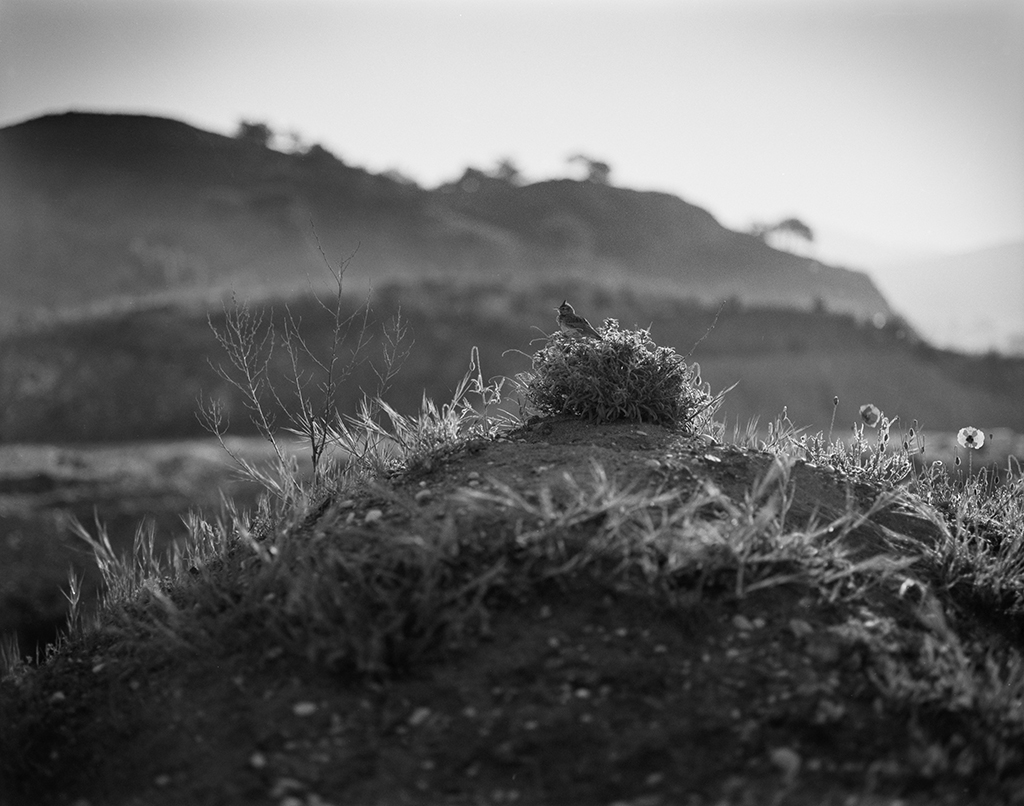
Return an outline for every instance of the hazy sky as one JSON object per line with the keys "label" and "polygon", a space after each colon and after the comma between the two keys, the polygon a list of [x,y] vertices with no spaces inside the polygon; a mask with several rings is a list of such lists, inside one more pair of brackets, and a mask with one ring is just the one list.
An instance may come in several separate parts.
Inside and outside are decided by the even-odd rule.
{"label": "hazy sky", "polygon": [[881,244],[904,244],[938,251],[965,250],[1024,237],[1024,0],[604,0],[0,0],[0,125],[68,109],[152,113],[228,134],[246,117],[321,143],[348,162],[377,171],[395,167],[427,186],[458,176],[468,163],[487,169],[500,157],[510,156],[529,178],[574,175],[565,158],[578,151],[610,163],[614,184],[669,191],[707,208],[728,226],[743,228],[753,220],[796,215],[818,230],[838,229]]}

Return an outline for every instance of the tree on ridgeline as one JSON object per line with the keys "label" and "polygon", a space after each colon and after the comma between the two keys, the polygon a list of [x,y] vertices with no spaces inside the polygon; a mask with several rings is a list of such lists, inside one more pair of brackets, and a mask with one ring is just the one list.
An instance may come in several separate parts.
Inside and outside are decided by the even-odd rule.
{"label": "tree on ridgeline", "polygon": [[522,182],[522,176],[520,171],[511,158],[505,157],[499,159],[491,175],[494,178],[512,185],[520,185]]}
{"label": "tree on ridgeline", "polygon": [[236,139],[241,141],[259,145],[265,148],[269,148],[270,142],[274,135],[274,133],[270,126],[263,122],[241,120],[235,134]]}
{"label": "tree on ridgeline", "polygon": [[790,217],[773,224],[761,222],[755,222],[748,228],[748,233],[776,249],[781,249],[793,252],[799,241],[809,245],[814,243],[814,234],[812,229],[800,219],[794,217]]}
{"label": "tree on ridgeline", "polygon": [[605,185],[610,184],[610,178],[611,168],[608,163],[598,160],[593,159],[582,154],[576,154],[569,157],[567,160],[570,164],[578,163],[582,163],[587,172],[586,181],[596,184]]}

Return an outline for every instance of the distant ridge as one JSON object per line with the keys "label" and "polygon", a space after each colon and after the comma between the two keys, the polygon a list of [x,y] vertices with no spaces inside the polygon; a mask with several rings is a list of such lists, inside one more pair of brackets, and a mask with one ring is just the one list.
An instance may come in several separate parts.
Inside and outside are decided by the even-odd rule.
{"label": "distant ridge", "polygon": [[922,334],[937,346],[946,347],[957,345],[963,349],[980,352],[996,349],[1005,353],[1024,356],[1024,241],[1017,241],[964,253],[892,264],[882,275],[882,284],[895,307],[906,311]]}
{"label": "distant ridge", "polygon": [[256,143],[207,132],[176,120],[138,115],[69,112],[37,118],[0,130],[0,295],[12,306],[50,307],[178,289],[204,291],[233,284],[286,289],[302,286],[322,272],[321,248],[335,260],[359,251],[352,270],[366,276],[470,275],[528,282],[531,277],[574,276],[611,278],[650,289],[662,288],[706,302],[731,299],[747,304],[805,308],[820,306],[865,318],[893,315],[889,305],[867,275],[772,249],[754,237],[723,228],[709,212],[673,196],[560,178],[522,186],[469,170],[464,179],[430,190],[350,166],[323,149],[287,155]]}

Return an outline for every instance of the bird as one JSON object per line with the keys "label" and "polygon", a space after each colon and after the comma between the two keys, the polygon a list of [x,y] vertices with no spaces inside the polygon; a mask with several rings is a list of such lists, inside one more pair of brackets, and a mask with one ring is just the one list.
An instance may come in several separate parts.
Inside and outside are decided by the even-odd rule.
{"label": "bird", "polygon": [[561,331],[574,338],[583,336],[603,340],[602,336],[597,332],[586,318],[576,313],[572,306],[564,299],[562,304],[555,309],[558,313],[556,321]]}

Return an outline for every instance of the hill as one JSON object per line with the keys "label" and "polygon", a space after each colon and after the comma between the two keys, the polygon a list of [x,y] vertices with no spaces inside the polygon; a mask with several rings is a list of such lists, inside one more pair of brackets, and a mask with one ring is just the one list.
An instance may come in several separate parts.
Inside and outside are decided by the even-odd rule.
{"label": "hill", "polygon": [[[1009,491],[1004,510],[985,509],[979,488],[949,496],[922,480],[917,494],[892,491],[869,473],[851,478],[828,467],[647,424],[592,425],[557,418],[436,447],[431,460],[386,477],[333,479],[327,496],[315,491],[233,523],[197,521],[177,563],[164,564],[140,549],[137,562],[113,563],[98,542],[111,594],[96,621],[77,615],[77,628],[37,669],[13,664],[0,684],[0,793],[8,802],[65,803],[76,797],[108,804],[321,803],[774,803],[817,804],[900,802],[912,806],[1008,802],[1024,783],[1020,582],[1003,564],[1019,561],[1022,536]],[[998,558],[982,549],[978,530],[1002,547]]]}
{"label": "hill", "polygon": [[611,278],[711,302],[732,297],[745,304],[808,308],[817,303],[864,318],[892,313],[867,276],[774,250],[754,237],[726,230],[707,212],[670,195],[562,179],[521,186],[470,170],[459,182],[429,190],[349,166],[321,148],[286,155],[254,142],[204,132],[177,121],[144,116],[68,113],[42,117],[0,130],[0,294],[6,305],[40,309],[169,291],[205,295],[228,286],[294,291],[321,274],[320,246],[334,259],[359,251],[355,272],[365,277],[468,275],[474,278],[565,277]]}
{"label": "hill", "polygon": [[977,352],[992,350],[1024,356],[1024,242],[1015,242],[966,253],[886,265],[879,275],[884,291],[894,306],[906,313],[922,336],[938,346],[946,346],[955,343]]}
{"label": "hill", "polygon": [[[453,282],[446,280],[389,282],[373,290],[360,359],[334,400],[340,411],[353,414],[363,393],[378,388],[374,369],[383,351],[382,328],[400,314],[407,328],[408,356],[387,398],[402,412],[417,410],[422,394],[446,401],[467,368],[471,348],[478,347],[486,374],[512,377],[529,368],[536,341],[554,329],[554,305],[569,294],[595,324],[610,316],[627,326],[651,327],[654,340],[700,362],[704,378],[717,390],[738,384],[728,395],[719,417],[742,432],[751,418],[760,417],[762,429],[785,408],[795,426],[828,431],[834,414],[836,434],[846,433],[863,403],[874,403],[908,429],[915,419],[929,432],[954,431],[967,424],[1024,432],[1024,360],[995,356],[973,357],[932,349],[894,323],[880,328],[848,315],[737,305],[705,307],[688,299],[638,292],[629,286],[538,280],[509,287],[500,282]],[[208,322],[224,330],[225,310],[168,303],[61,321],[44,328],[0,339],[0,439],[7,441],[115,441],[193,437],[204,433],[195,416],[199,400],[214,398],[224,406],[234,434],[252,431],[242,398],[213,368],[229,363]],[[293,297],[287,304],[310,345],[329,345],[333,320],[310,295]],[[286,300],[266,300],[252,305],[280,330],[284,322]],[[291,369],[286,351],[277,348],[270,369],[282,388]],[[357,313],[365,299],[354,293],[344,298],[345,314]],[[365,321],[361,319],[340,351],[347,358]],[[314,365],[300,367],[316,379]]]}

